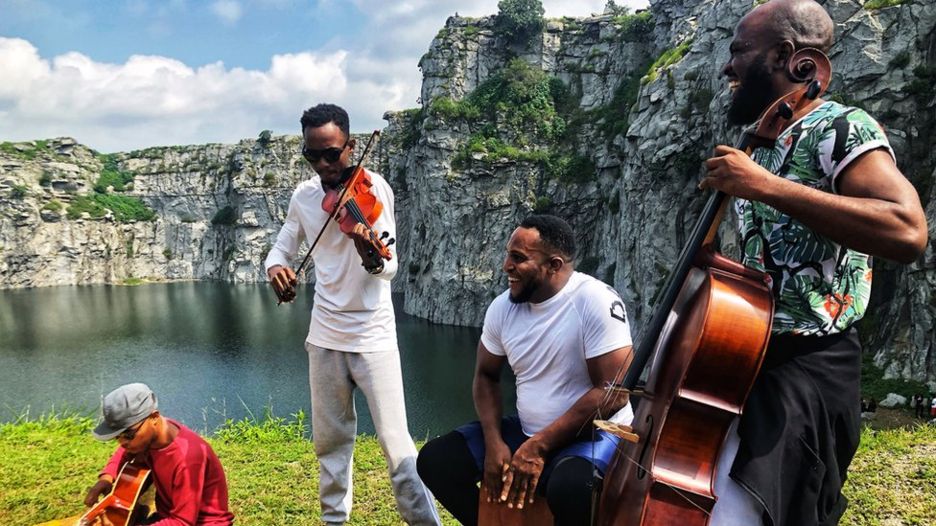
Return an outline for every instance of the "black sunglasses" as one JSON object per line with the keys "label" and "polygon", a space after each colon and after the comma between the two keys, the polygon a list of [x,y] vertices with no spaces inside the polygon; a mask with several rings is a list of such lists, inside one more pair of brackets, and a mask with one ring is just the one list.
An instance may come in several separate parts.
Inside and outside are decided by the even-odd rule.
{"label": "black sunglasses", "polygon": [[315,164],[324,158],[325,161],[330,164],[337,162],[348,144],[350,139],[348,139],[341,148],[332,147],[319,150],[311,149],[304,145],[303,144],[302,153],[303,157],[311,164]]}
{"label": "black sunglasses", "polygon": [[135,425],[125,430],[115,437],[118,439],[123,439],[128,441],[132,441],[136,435],[145,423],[148,418]]}

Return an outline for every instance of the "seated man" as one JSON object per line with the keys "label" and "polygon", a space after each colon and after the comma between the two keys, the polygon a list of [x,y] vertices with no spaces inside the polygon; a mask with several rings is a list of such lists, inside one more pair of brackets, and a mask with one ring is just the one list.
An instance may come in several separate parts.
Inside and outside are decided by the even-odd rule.
{"label": "seated man", "polygon": [[102,494],[109,493],[121,467],[130,460],[149,469],[156,488],[156,514],[145,522],[162,526],[190,525],[203,526],[227,526],[233,524],[233,516],[228,507],[228,491],[224,472],[217,457],[209,445],[197,434],[176,421],[163,417],[157,409],[157,396],[143,383],[132,383],[120,387],[108,394],[103,401],[103,420],[92,432],[98,440],[116,439],[120,445],[100,474],[98,482],[88,491],[85,504],[92,507]]}
{"label": "seated man", "polygon": [[[477,524],[480,479],[491,501],[518,508],[544,495],[557,524],[589,524],[593,494],[614,452],[618,439],[601,431],[593,432],[592,420],[598,417],[629,425],[633,415],[625,397],[611,395],[604,389],[631,361],[631,338],[622,300],[612,288],[587,275],[574,272],[572,262],[575,255],[574,235],[568,223],[554,216],[534,215],[523,221],[510,237],[503,269],[508,278],[509,290],[497,297],[488,308],[478,351],[472,394],[479,420],[428,442],[419,453],[417,470],[434,496],[464,525]],[[507,362],[516,376],[518,417],[502,418],[499,374]]]}

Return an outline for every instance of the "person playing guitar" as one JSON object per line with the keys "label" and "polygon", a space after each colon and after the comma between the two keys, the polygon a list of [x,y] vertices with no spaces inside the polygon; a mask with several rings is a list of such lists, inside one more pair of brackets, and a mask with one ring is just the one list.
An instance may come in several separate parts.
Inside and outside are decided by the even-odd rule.
{"label": "person playing guitar", "polygon": [[116,388],[103,399],[103,421],[91,432],[99,441],[117,439],[119,446],[100,474],[98,480],[88,491],[84,502],[86,506],[94,506],[101,496],[111,492],[119,473],[131,466],[148,469],[156,489],[155,512],[136,524],[153,524],[161,526],[231,526],[235,517],[228,508],[228,490],[224,471],[218,458],[208,443],[193,431],[176,421],[162,416],[157,407],[157,397],[144,383],[132,383]]}

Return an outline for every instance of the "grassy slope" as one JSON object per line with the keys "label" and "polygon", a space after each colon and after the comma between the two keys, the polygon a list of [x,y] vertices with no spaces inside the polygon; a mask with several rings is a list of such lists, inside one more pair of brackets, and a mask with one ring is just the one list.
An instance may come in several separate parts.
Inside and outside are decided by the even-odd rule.
{"label": "grassy slope", "polygon": [[[94,482],[95,474],[111,453],[114,443],[102,444],[90,438],[91,419],[69,416],[0,426],[0,525],[30,525],[80,512],[84,490]],[[287,423],[280,419],[269,419],[262,423],[238,422],[216,433],[209,440],[224,464],[229,482],[231,503],[239,525],[318,524],[317,465],[311,442],[301,439],[302,421]],[[851,467],[846,492],[852,503],[842,525],[917,525],[936,524],[936,426],[917,426],[910,429],[865,430],[859,452]],[[397,515],[379,445],[374,438],[362,438],[355,451],[354,472],[355,502],[350,524],[403,524]],[[451,517],[443,513],[445,524],[456,524]]]}

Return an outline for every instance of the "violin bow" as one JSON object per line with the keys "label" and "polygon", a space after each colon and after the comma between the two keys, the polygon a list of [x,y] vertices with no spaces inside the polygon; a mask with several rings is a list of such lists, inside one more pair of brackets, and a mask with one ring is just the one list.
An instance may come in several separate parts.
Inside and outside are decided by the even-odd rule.
{"label": "violin bow", "polygon": [[[322,226],[302,261],[293,273],[298,277],[309,260],[313,251],[327,227],[332,221],[338,213],[341,207],[340,205],[351,185],[345,185],[340,193],[335,206]],[[368,141],[362,154],[351,173],[354,174],[360,169],[375,140],[380,134],[380,130],[374,130]],[[277,305],[281,304],[283,301],[279,296]]]}

